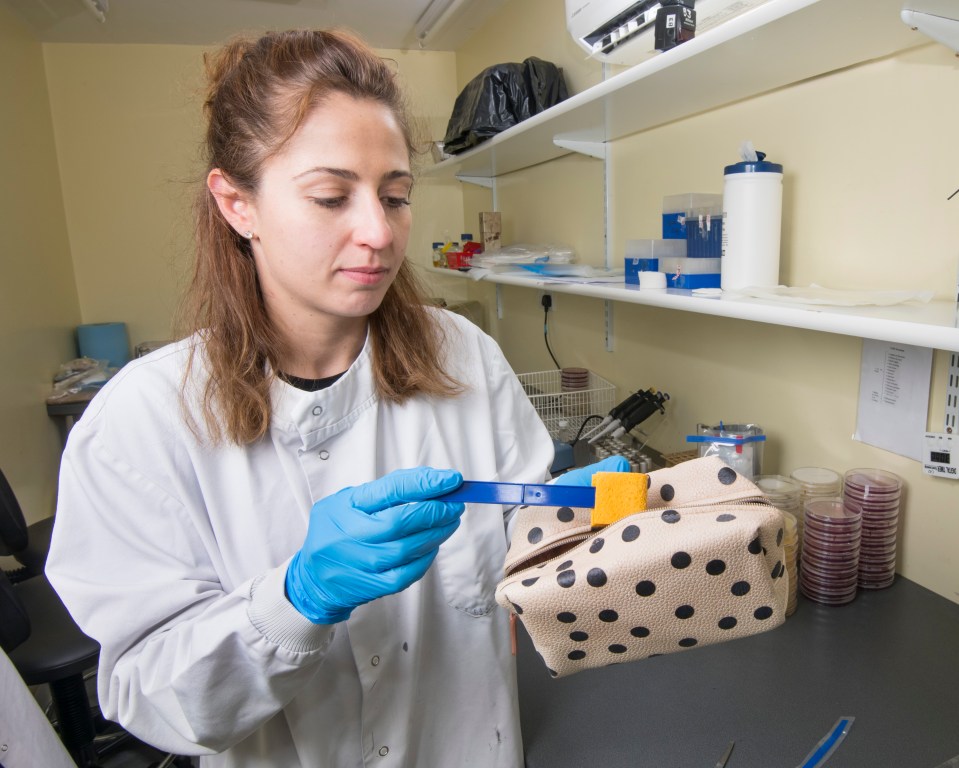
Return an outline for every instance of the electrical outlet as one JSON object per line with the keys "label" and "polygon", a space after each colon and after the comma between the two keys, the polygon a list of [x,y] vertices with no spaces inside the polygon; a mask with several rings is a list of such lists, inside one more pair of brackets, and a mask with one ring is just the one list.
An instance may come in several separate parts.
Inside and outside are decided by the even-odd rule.
{"label": "electrical outlet", "polygon": [[548,291],[540,291],[538,297],[538,304],[541,309],[547,309],[547,303],[548,305],[548,311],[554,311],[556,308],[556,295]]}

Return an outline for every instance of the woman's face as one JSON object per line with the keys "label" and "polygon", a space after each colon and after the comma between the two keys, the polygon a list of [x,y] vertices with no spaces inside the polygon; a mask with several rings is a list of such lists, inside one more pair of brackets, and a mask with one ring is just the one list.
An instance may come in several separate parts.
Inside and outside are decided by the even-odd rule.
{"label": "woman's face", "polygon": [[409,199],[412,183],[407,148],[402,131],[389,108],[371,100],[360,100],[334,92],[312,111],[282,152],[265,163],[260,185],[247,213],[256,267],[268,314],[289,332],[301,329],[335,329],[353,327],[377,309],[404,259],[411,222]]}

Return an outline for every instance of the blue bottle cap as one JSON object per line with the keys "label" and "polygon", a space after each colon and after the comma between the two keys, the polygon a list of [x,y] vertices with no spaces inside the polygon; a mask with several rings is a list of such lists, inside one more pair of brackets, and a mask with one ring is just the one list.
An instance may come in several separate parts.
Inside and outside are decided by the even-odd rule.
{"label": "blue bottle cap", "polygon": [[724,175],[740,173],[757,173],[761,172],[770,173],[783,173],[783,165],[765,161],[766,154],[757,151],[757,161],[744,161],[724,167]]}

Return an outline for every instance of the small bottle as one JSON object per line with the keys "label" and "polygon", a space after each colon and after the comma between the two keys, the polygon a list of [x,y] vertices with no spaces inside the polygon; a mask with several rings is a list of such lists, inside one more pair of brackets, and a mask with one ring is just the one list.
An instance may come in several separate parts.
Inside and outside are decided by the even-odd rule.
{"label": "small bottle", "polygon": [[565,443],[572,443],[573,436],[567,419],[560,419],[558,423],[557,441]]}
{"label": "small bottle", "polygon": [[442,248],[444,244],[440,241],[435,241],[432,245],[432,262],[434,267],[440,268],[446,266],[446,259]]}

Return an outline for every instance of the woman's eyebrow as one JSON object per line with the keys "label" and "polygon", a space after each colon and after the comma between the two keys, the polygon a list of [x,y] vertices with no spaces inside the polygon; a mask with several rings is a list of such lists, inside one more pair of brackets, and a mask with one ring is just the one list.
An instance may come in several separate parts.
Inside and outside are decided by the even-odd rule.
{"label": "woman's eyebrow", "polygon": [[[346,169],[322,166],[317,166],[306,170],[294,176],[294,181],[312,174],[326,174],[349,181],[359,181],[359,175],[353,171]],[[412,172],[398,169],[385,173],[382,178],[383,182],[401,178],[412,179]]]}
{"label": "woman's eyebrow", "polygon": [[359,175],[350,170],[330,167],[318,166],[308,169],[294,176],[294,180],[313,174],[327,174],[347,180],[355,181],[359,179]]}

